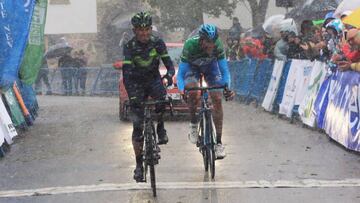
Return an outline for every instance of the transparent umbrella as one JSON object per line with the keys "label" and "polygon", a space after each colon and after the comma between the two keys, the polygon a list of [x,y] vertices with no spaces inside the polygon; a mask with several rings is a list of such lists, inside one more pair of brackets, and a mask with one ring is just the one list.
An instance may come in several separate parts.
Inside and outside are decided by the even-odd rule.
{"label": "transparent umbrella", "polygon": [[336,9],[334,14],[335,14],[336,17],[340,17],[341,14],[346,11],[353,11],[360,7],[360,0],[343,0]]}
{"label": "transparent umbrella", "polygon": [[60,57],[68,53],[73,49],[72,47],[67,44],[69,43],[64,42],[63,43],[59,43],[49,47],[48,51],[45,53],[44,57],[49,58],[47,59],[53,58]]}
{"label": "transparent umbrella", "polygon": [[285,18],[285,16],[283,15],[273,15],[266,19],[263,25],[262,26],[265,32],[269,34],[272,38],[280,38],[280,27],[281,23]]}
{"label": "transparent umbrella", "polygon": [[280,24],[280,30],[283,31],[294,32],[297,36],[298,34],[297,27],[295,21],[291,18],[290,18],[283,20]]}

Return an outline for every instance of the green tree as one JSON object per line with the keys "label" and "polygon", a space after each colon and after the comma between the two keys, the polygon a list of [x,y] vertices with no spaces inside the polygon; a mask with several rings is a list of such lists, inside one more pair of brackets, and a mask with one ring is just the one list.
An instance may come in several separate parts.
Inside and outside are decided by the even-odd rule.
{"label": "green tree", "polygon": [[195,29],[204,22],[203,19],[203,14],[205,13],[218,18],[221,14],[225,14],[226,16],[231,17],[236,6],[239,0],[221,0],[223,1],[215,0],[142,0],[147,3],[155,10],[159,11],[161,18],[161,22],[164,28],[169,30],[173,30],[177,28],[184,28],[186,33],[188,33]]}

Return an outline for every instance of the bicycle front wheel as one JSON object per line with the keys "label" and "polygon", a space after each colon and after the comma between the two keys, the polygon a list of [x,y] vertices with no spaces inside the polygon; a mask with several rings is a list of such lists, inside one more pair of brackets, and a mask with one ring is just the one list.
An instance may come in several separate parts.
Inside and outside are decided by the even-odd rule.
{"label": "bicycle front wheel", "polygon": [[211,177],[213,180],[215,176],[215,159],[216,159],[215,155],[215,151],[213,146],[209,147],[207,147],[206,152],[207,150],[207,154],[208,162],[210,167],[210,171]]}
{"label": "bicycle front wheel", "polygon": [[155,172],[155,166],[153,165],[148,166],[150,167],[150,173],[151,187],[153,192],[153,196],[155,197],[157,196],[156,191],[156,187]]}
{"label": "bicycle front wheel", "polygon": [[151,187],[153,192],[153,196],[156,197],[156,185],[155,168],[156,160],[154,152],[155,140],[156,140],[155,135],[154,126],[150,124],[147,124],[145,129],[146,131],[146,151],[147,163],[146,163],[149,169],[150,173],[150,177]]}

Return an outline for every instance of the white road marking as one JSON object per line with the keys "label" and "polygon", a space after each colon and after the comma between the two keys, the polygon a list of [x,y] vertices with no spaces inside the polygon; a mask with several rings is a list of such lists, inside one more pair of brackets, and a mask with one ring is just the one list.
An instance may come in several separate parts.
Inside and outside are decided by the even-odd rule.
{"label": "white road marking", "polygon": [[[299,180],[291,181],[287,180],[269,181],[264,180],[254,181],[221,182],[158,182],[156,185],[158,190],[199,189],[230,189],[253,188],[316,188],[339,187],[360,187],[360,179],[329,180],[303,179],[305,180]],[[52,187],[35,189],[21,190],[16,190],[0,191],[0,198],[9,197],[39,196],[44,195],[51,195],[73,193],[90,192],[113,191],[145,190],[150,189],[150,183],[121,183],[117,184],[107,183],[109,184],[87,185],[56,187]]]}

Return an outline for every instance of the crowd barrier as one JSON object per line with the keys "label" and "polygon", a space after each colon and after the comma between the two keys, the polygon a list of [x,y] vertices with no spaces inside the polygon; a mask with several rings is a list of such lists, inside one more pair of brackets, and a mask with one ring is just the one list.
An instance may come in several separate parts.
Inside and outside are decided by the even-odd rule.
{"label": "crowd barrier", "polygon": [[360,74],[352,71],[343,72],[339,72],[329,75],[325,63],[317,61],[301,60],[293,60],[283,61],[266,59],[262,61],[248,58],[240,61],[233,61],[229,62],[229,67],[232,81],[231,86],[236,92],[240,101],[248,103],[253,100],[267,111],[288,117],[292,120],[298,118],[303,124],[313,128],[323,129],[330,137],[347,148],[356,151],[360,151]]}
{"label": "crowd barrier", "polygon": [[[43,74],[46,74],[48,78],[52,93],[58,95],[65,95],[68,90],[71,95],[78,95],[78,94],[91,96],[96,95],[118,95],[119,91],[118,87],[119,83],[120,72],[112,67],[112,65],[103,65],[100,67],[68,68],[42,69],[42,71],[47,71]],[[48,92],[48,89],[42,80],[39,82],[43,83],[38,86],[34,85],[36,91],[44,93]],[[67,91],[64,85],[65,80],[70,87]]]}
{"label": "crowd barrier", "polygon": [[[283,61],[267,59],[261,61],[249,58],[239,61],[229,61],[229,68],[231,75],[231,88],[235,90],[241,101],[247,103],[254,102],[261,105],[266,111],[277,113],[292,119],[296,117],[306,126],[323,129],[330,137],[351,150],[360,151],[360,74],[352,71],[338,72],[328,76],[326,64],[318,61],[296,60]],[[32,124],[37,115],[38,106],[35,92],[32,86],[17,81],[13,87],[3,92],[0,104],[1,121],[0,136],[0,156],[2,156],[4,143],[11,144],[12,140],[17,134],[15,129],[25,129]],[[86,72],[86,80],[85,87],[86,95],[119,95],[118,84],[120,73],[109,65],[95,68],[83,68]],[[58,69],[50,69],[48,74],[53,94],[64,94],[62,70]],[[76,73],[79,69],[68,68],[69,72]]]}

